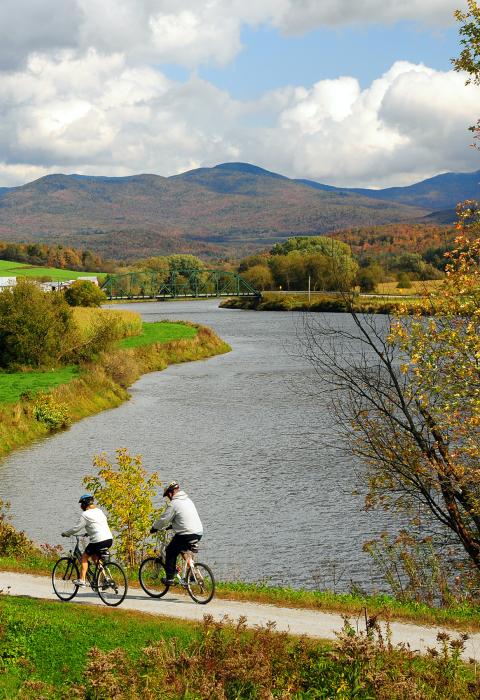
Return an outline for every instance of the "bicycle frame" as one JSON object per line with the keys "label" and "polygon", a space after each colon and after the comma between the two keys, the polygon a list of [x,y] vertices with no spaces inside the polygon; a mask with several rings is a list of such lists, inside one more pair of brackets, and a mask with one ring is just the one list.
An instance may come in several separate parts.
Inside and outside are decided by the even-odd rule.
{"label": "bicycle frame", "polygon": [[[96,583],[98,579],[98,575],[99,571],[104,569],[103,563],[100,556],[97,555],[97,561],[93,564],[89,558],[86,577],[93,591],[96,591]],[[79,564],[81,564],[83,553],[79,546],[80,540],[84,539],[85,535],[75,535],[74,537],[76,541],[74,548],[69,552],[76,559]]]}
{"label": "bicycle frame", "polygon": [[[177,563],[175,578],[184,586],[186,585],[188,571],[190,570],[195,580],[196,580],[194,563],[195,563],[194,553],[190,550],[186,550],[179,553],[184,560],[181,568]],[[161,561],[164,566],[165,562],[166,548],[168,543],[160,539],[161,533],[158,533],[156,538],[157,540],[157,545],[155,549],[155,554]]]}

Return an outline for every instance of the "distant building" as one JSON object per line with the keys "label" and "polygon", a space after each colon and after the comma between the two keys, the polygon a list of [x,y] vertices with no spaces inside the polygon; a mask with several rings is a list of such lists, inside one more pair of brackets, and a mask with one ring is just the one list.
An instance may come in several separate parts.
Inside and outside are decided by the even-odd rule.
{"label": "distant building", "polygon": [[17,282],[17,278],[15,277],[0,277],[0,291],[2,291],[6,289],[10,289],[15,286],[16,286]]}
{"label": "distant building", "polygon": [[66,281],[52,281],[40,283],[39,285],[42,290],[46,292],[55,291],[60,291],[65,289],[70,286],[73,282],[73,280]]}
{"label": "distant building", "polygon": [[83,276],[76,278],[79,280],[85,281],[89,281],[96,285],[97,286],[99,286],[99,284],[98,280],[96,276]]}

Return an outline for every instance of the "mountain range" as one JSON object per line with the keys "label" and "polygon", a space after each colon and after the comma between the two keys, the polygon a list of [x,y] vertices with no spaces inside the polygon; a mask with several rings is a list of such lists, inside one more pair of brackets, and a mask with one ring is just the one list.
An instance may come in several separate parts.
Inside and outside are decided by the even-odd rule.
{"label": "mountain range", "polygon": [[479,198],[480,171],[472,173],[446,173],[412,185],[377,190],[335,187],[304,179],[292,179],[247,163],[224,163],[211,168],[200,168],[169,177],[147,174],[124,177],[99,177],[79,175],[49,175],[21,186],[0,189],[0,239],[11,241],[39,241],[87,248],[108,257],[122,259],[183,252],[216,256],[243,253],[268,246],[291,235],[312,235],[333,232],[356,226],[361,227],[403,222],[439,221],[449,224],[454,218],[454,207],[459,200]]}

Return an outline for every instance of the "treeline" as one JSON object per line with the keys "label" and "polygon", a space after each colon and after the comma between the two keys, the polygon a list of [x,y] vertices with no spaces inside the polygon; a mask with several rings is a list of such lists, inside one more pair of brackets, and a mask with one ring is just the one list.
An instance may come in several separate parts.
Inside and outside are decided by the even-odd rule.
{"label": "treeline", "polygon": [[116,266],[114,262],[104,260],[100,255],[89,250],[79,249],[61,245],[52,245],[41,243],[12,243],[0,241],[0,259],[34,265],[81,271],[112,272]]}
{"label": "treeline", "polygon": [[272,289],[293,290],[305,290],[309,286],[314,291],[319,290],[332,291],[351,287],[355,282],[358,265],[352,255],[350,246],[343,242],[324,236],[313,237],[297,236],[275,245],[270,251],[249,256],[240,261],[238,272],[259,291]]}
{"label": "treeline", "polygon": [[[365,292],[374,291],[380,282],[396,282],[399,288],[409,288],[415,280],[434,280],[443,278],[445,266],[449,259],[445,255],[454,245],[448,241],[438,246],[424,247],[423,252],[409,252],[398,245],[398,252],[385,253],[385,247],[371,245],[368,249],[355,256],[350,245],[343,240],[322,236],[313,237],[297,236],[275,245],[268,251],[247,256],[238,263],[238,272],[258,290],[306,290],[309,286],[312,291],[332,291],[355,287]],[[351,237],[344,234],[345,239]],[[435,237],[431,242],[437,242]],[[405,225],[404,233],[408,230]]]}

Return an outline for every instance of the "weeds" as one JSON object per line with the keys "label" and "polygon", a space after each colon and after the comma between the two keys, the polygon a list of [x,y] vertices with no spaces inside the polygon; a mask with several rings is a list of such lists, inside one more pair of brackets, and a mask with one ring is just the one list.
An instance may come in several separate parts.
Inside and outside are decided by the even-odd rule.
{"label": "weeds", "polygon": [[[40,697],[57,698],[75,697],[79,700],[194,700],[274,700],[354,700],[473,700],[479,697],[480,683],[471,664],[463,664],[461,657],[465,647],[465,638],[454,639],[443,633],[438,636],[438,646],[423,657],[404,645],[393,646],[388,625],[382,629],[377,619],[369,620],[365,631],[356,631],[348,620],[332,645],[301,639],[294,639],[276,631],[272,623],[247,630],[244,617],[233,623],[227,618],[220,622],[207,615],[187,645],[172,637],[168,639],[162,636],[144,648],[134,657],[122,648],[103,650],[94,646],[88,653],[80,684],[50,685],[33,674],[21,687],[19,697],[27,699]],[[8,639],[12,644],[12,656],[17,664],[23,654],[25,664],[29,662],[22,624],[12,630],[12,623],[3,629],[2,649],[8,651]]]}

